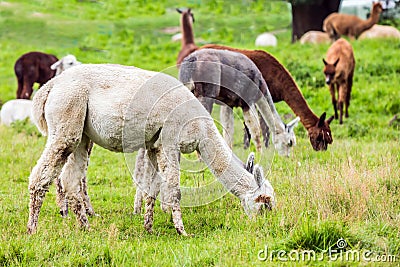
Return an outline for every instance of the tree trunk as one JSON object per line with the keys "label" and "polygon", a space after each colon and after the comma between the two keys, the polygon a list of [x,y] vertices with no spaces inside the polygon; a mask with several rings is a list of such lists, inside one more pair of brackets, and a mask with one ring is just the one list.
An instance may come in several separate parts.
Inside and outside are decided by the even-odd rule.
{"label": "tree trunk", "polygon": [[292,1],[292,43],[293,43],[300,39],[301,36],[308,31],[313,30],[322,31],[323,20],[330,14],[334,12],[338,12],[339,7],[341,0],[312,0],[310,1],[303,1],[309,3],[300,3],[301,1],[295,2],[297,1]]}

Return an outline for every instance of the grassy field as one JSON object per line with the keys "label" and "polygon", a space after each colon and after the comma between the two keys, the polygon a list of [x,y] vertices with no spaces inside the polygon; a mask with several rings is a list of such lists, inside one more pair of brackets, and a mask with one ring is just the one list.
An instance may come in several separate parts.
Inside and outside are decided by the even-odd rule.
{"label": "grassy field", "polygon": [[[148,234],[143,227],[143,216],[133,214],[133,202],[135,191],[130,172],[134,161],[134,155],[115,154],[95,145],[88,171],[89,193],[93,205],[99,216],[90,218],[91,230],[80,231],[72,214],[66,219],[60,218],[55,202],[55,191],[53,185],[48,193],[40,214],[38,232],[31,236],[26,234],[29,197],[27,186],[30,172],[42,152],[46,141],[30,123],[17,123],[11,127],[0,126],[0,266],[257,266],[267,266],[273,264],[300,265],[327,266],[400,264],[400,125],[398,121],[388,125],[393,116],[400,113],[400,96],[398,88],[400,81],[399,40],[366,40],[352,42],[356,59],[356,66],[349,118],[341,126],[334,120],[331,125],[334,142],[325,153],[312,151],[305,128],[300,125],[295,129],[298,143],[290,158],[278,157],[270,147],[257,156],[258,163],[262,165],[277,194],[277,206],[275,210],[253,220],[246,217],[237,198],[229,194],[204,206],[183,208],[183,218],[187,232],[195,236],[188,238],[177,235],[169,214],[163,213],[157,204],[153,234]],[[61,57],[71,52],[83,63],[118,63],[159,71],[167,69],[176,75],[174,66],[181,44],[171,42],[171,35],[163,32],[164,27],[179,26],[179,15],[174,8],[188,6],[192,7],[196,20],[194,25],[195,35],[202,42],[211,42],[252,49],[257,35],[265,31],[277,31],[278,47],[265,49],[278,58],[293,75],[313,111],[319,115],[326,111],[328,116],[333,114],[329,92],[324,82],[322,59],[329,45],[318,46],[290,44],[290,11],[284,1],[219,1],[211,0],[169,1],[131,1],[127,0],[103,1],[20,0],[0,3],[0,101],[3,103],[15,97],[17,84],[13,70],[14,63],[19,56],[28,51],[44,51]],[[182,171],[182,184],[191,186],[214,178],[207,172],[197,175]],[[244,161],[249,151],[242,148],[241,123],[236,121],[234,152]],[[281,115],[293,113],[285,103],[276,103],[278,111]],[[316,259],[306,257],[311,251],[316,253]]]}

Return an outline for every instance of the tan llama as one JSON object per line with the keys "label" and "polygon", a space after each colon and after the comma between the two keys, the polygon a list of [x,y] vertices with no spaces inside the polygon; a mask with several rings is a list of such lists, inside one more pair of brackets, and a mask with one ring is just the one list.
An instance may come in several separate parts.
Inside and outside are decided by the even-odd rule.
{"label": "tan llama", "polygon": [[[323,71],[325,75],[326,82],[329,86],[331,96],[335,114],[335,119],[338,119],[338,108],[339,110],[339,123],[343,124],[343,105],[345,105],[345,117],[348,118],[348,108],[350,104],[350,100],[355,64],[354,53],[351,44],[343,38],[340,38],[331,45],[327,52],[326,57],[323,61],[325,65]],[[336,90],[338,93],[338,102],[336,99]]]}
{"label": "tan llama", "polygon": [[382,11],[382,5],[378,2],[372,4],[372,11],[370,16],[366,21],[354,15],[343,14],[335,13],[330,14],[323,22],[323,30],[328,33],[332,40],[337,40],[341,35],[345,35],[352,39],[357,39],[360,35],[364,31],[369,29],[375,24],[379,21],[379,18]]}

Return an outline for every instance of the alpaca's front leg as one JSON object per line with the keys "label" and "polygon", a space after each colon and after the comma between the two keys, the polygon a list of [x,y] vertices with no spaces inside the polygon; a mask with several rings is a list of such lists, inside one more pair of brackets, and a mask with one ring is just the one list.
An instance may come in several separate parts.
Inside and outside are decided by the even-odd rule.
{"label": "alpaca's front leg", "polygon": [[173,146],[172,147],[164,146],[157,155],[158,164],[160,172],[160,174],[165,181],[165,183],[162,188],[165,190],[164,195],[164,201],[167,205],[171,207],[173,220],[175,228],[178,233],[182,235],[187,236],[183,223],[180,205],[181,196],[180,187],[180,165],[179,163],[180,153],[179,149]]}
{"label": "alpaca's front leg", "polygon": [[136,191],[134,203],[134,214],[140,214],[142,209],[142,205],[143,199],[145,196],[144,191],[145,193],[145,188],[147,188],[146,184],[148,184],[147,181],[145,174],[145,156],[146,152],[145,148],[143,148],[139,149],[136,159],[134,173],[133,177],[133,181],[136,186]]}
{"label": "alpaca's front leg", "polygon": [[258,122],[258,115],[257,110],[256,110],[254,105],[249,107],[249,109],[243,109],[243,115],[245,122],[256,145],[256,149],[257,151],[261,151],[262,147],[260,126]]}
{"label": "alpaca's front leg", "polygon": [[158,149],[147,149],[143,159],[144,171],[141,185],[145,187],[140,189],[146,200],[145,207],[144,222],[144,226],[147,231],[151,233],[152,231],[154,210],[155,200],[157,196],[158,192],[160,186],[157,180],[159,178],[156,171],[158,167],[157,158]]}
{"label": "alpaca's front leg", "polygon": [[233,145],[234,125],[234,120],[233,111],[229,106],[225,105],[221,105],[220,112],[220,117],[221,123],[223,127],[223,137],[226,142],[231,149],[232,149]]}
{"label": "alpaca's front leg", "polygon": [[346,84],[340,84],[338,88],[339,93],[338,100],[339,118],[339,123],[342,124],[343,122],[343,107],[346,99],[347,93],[347,88]]}
{"label": "alpaca's front leg", "polygon": [[336,94],[335,89],[335,85],[334,83],[330,83],[329,88],[331,96],[333,108],[334,108],[334,118],[337,119],[338,119],[337,104],[337,102],[335,94]]}

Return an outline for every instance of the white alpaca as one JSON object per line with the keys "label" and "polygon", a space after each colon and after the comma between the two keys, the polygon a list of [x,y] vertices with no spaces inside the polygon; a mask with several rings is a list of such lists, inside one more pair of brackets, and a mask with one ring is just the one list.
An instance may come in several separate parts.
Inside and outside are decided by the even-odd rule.
{"label": "white alpaca", "polygon": [[[269,182],[262,177],[249,173],[232,153],[219,133],[210,115],[186,87],[176,79],[169,75],[123,66],[101,64],[97,65],[84,64],[67,70],[44,85],[33,98],[33,118],[41,132],[48,135],[47,144],[37,164],[33,169],[29,178],[30,203],[29,210],[28,233],[35,233],[37,226],[39,213],[46,193],[52,181],[58,177],[64,166],[62,181],[69,203],[81,226],[89,227],[84,201],[81,194],[82,190],[81,180],[85,175],[88,158],[88,147],[91,140],[104,148],[117,152],[132,152],[145,147],[152,166],[156,167],[167,184],[163,188],[172,211],[173,221],[178,234],[186,235],[182,221],[180,205],[179,161],[180,153],[190,153],[197,150],[204,161],[214,174],[227,189],[240,199],[247,214],[251,216],[259,212],[266,207],[271,208],[275,202],[273,189]],[[147,195],[146,200],[145,229],[151,231],[153,222],[154,196]],[[157,176],[148,177],[150,186]]]}
{"label": "white alpaca", "polygon": [[53,64],[52,64],[50,68],[53,70],[56,70],[55,76],[60,74],[65,70],[71,67],[76,66],[81,64],[81,62],[77,61],[76,57],[74,55],[70,55],[70,54],[65,56]]}
{"label": "white alpaca", "polygon": [[327,44],[331,43],[331,40],[328,33],[320,31],[307,31],[300,39],[300,43],[303,44],[309,43],[310,44]]}
{"label": "white alpaca", "polygon": [[23,99],[15,99],[13,100],[7,101],[2,107],[0,114],[1,120],[1,124],[3,124],[7,126],[9,126],[14,122],[19,120],[23,120],[27,118],[29,118],[32,122],[32,115],[31,111],[32,107],[32,102],[31,100]]}
{"label": "white alpaca", "polygon": [[258,35],[255,41],[255,46],[277,46],[277,39],[273,34],[269,33],[263,33],[259,35]]}
{"label": "white alpaca", "polygon": [[373,26],[369,29],[363,32],[359,37],[360,41],[362,39],[367,39],[386,38],[391,38],[400,39],[400,31],[396,28],[392,26],[382,25],[375,24],[374,26]]}

